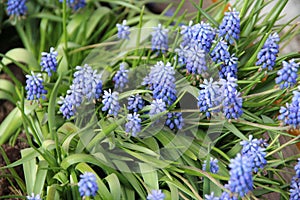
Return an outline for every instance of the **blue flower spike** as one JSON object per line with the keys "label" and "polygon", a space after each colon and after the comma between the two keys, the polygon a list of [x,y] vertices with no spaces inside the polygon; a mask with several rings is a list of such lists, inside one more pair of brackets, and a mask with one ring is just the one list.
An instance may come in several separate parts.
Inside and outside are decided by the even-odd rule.
{"label": "blue flower spike", "polygon": [[114,76],[113,79],[115,86],[114,84],[115,89],[121,91],[119,92],[123,91],[123,90],[128,82],[128,71],[130,71],[125,68],[125,64],[123,63],[121,63],[119,69]]}
{"label": "blue flower spike", "polygon": [[157,24],[159,25],[156,27],[154,27],[154,31],[152,33],[152,37],[151,41],[152,45],[152,49],[153,51],[157,50],[158,51],[162,51],[163,53],[168,50],[168,29],[164,29],[161,24]]}
{"label": "blue flower spike", "polygon": [[257,56],[257,60],[256,64],[257,66],[261,66],[263,70],[264,69],[273,70],[273,68],[275,65],[277,55],[279,52],[279,47],[278,43],[280,39],[278,34],[276,33],[274,33],[269,35],[261,50],[259,52]]}
{"label": "blue flower spike", "polygon": [[105,89],[102,102],[104,106],[103,105],[102,111],[107,111],[109,115],[112,115],[116,117],[118,114],[119,109],[120,111],[119,98],[119,93],[117,92],[111,92],[110,88],[109,91],[106,91]]}
{"label": "blue flower spike", "polygon": [[148,200],[164,200],[165,198],[165,194],[160,190],[152,190],[150,194],[148,194],[147,199]]}
{"label": "blue flower spike", "polygon": [[290,88],[291,87],[295,85],[296,85],[297,81],[298,75],[299,64],[294,61],[294,59],[293,59],[288,62],[284,61],[282,63],[283,67],[277,73],[278,76],[277,77],[275,80],[276,84],[279,84],[280,89]]}
{"label": "blue flower spike", "polygon": [[52,73],[57,71],[57,64],[58,64],[57,60],[57,56],[58,54],[52,46],[49,53],[45,52],[42,52],[42,55],[40,64],[42,67],[42,71],[43,71],[47,72],[49,77],[52,76]]}
{"label": "blue flower spike", "polygon": [[232,11],[230,7],[229,12],[225,12],[224,18],[223,18],[222,22],[219,27],[219,37],[222,37],[232,45],[235,41],[239,39],[240,31],[240,23],[239,12],[235,11],[235,9],[233,10]]}
{"label": "blue flower spike", "polygon": [[96,177],[94,173],[89,172],[85,172],[85,173],[80,175],[80,181],[78,183],[80,196],[83,197],[87,197],[94,196],[92,197],[96,196],[96,194],[98,190],[98,186],[96,181]]}
{"label": "blue flower spike", "polygon": [[122,24],[116,24],[117,30],[118,28],[118,32],[117,35],[119,39],[125,39],[129,40],[130,38],[129,39],[130,31],[130,27],[126,25],[127,23],[127,21],[125,20],[123,20]]}
{"label": "blue flower spike", "polygon": [[27,93],[27,100],[39,100],[40,98],[44,99],[46,98],[45,94],[47,94],[47,90],[44,89],[44,84],[43,86],[44,81],[42,78],[42,74],[40,73],[35,74],[32,72],[31,71],[31,75],[26,75],[26,85],[25,89]]}
{"label": "blue flower spike", "polygon": [[26,0],[8,0],[7,3],[6,11],[7,11],[8,16],[12,17],[16,17],[18,18],[23,16],[26,15],[28,9],[27,8],[26,4]]}
{"label": "blue flower spike", "polygon": [[133,114],[128,114],[127,117],[127,123],[125,125],[126,133],[131,134],[131,136],[136,137],[137,135],[141,130],[141,120],[140,115],[134,112]]}

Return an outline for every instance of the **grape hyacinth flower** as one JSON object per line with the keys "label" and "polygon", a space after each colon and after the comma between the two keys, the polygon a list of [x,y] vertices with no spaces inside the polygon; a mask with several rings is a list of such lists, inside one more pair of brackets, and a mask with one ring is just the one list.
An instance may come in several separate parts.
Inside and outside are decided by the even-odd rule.
{"label": "grape hyacinth flower", "polygon": [[36,195],[33,193],[32,192],[30,196],[26,196],[27,200],[41,200],[41,198],[39,194]]}
{"label": "grape hyacinth flower", "polygon": [[[177,54],[179,64],[182,65],[186,64],[189,50],[190,46],[186,46],[180,45],[179,48],[176,48],[175,51]],[[173,58],[176,59],[176,58],[177,57]]]}
{"label": "grape hyacinth flower", "polygon": [[237,82],[236,84],[237,79],[231,76],[230,72],[227,76],[227,80],[223,79],[220,80],[221,86],[222,84],[221,89],[223,96],[222,95],[223,99],[222,106],[223,104],[223,112],[224,116],[228,119],[237,119],[243,114],[242,105],[243,101],[241,97],[241,94],[237,91],[236,86],[237,88]]}
{"label": "grape hyacinth flower", "polygon": [[122,24],[116,24],[116,26],[118,30],[118,31],[117,35],[119,39],[125,39],[129,40],[130,30],[129,31],[129,26],[125,25],[127,24],[127,21],[125,20],[123,20]]}
{"label": "grape hyacinth flower", "polygon": [[131,112],[137,112],[143,108],[145,104],[145,102],[142,97],[138,94],[136,95],[132,95],[129,97],[128,98],[128,104],[127,109]]}
{"label": "grape hyacinth flower", "polygon": [[206,194],[205,195],[205,200],[219,200],[219,198],[214,196],[214,192],[210,192],[212,193],[210,195]]}
{"label": "grape hyacinth flower", "polygon": [[[210,159],[209,168],[209,172],[214,173],[212,174],[217,174],[219,170],[218,161],[218,160],[211,157]],[[205,159],[204,162],[202,166],[202,170],[205,171],[206,171],[206,168],[207,162]]]}
{"label": "grape hyacinth flower", "polygon": [[243,146],[242,151],[242,155],[244,155],[250,158],[252,164],[252,168],[255,173],[257,173],[259,168],[262,169],[263,169],[266,164],[267,164],[265,148],[262,147],[265,145],[263,140],[253,139],[253,137],[251,134],[249,137],[249,141],[245,141],[245,140],[240,143]]}
{"label": "grape hyacinth flower", "polygon": [[147,199],[148,200],[164,200],[165,198],[165,194],[160,190],[152,190],[150,194],[148,194]]}
{"label": "grape hyacinth flower", "polygon": [[231,44],[231,45],[234,44],[234,39],[237,40],[239,39],[240,31],[240,23],[239,12],[238,12],[234,10],[233,11],[227,12],[225,12],[222,22],[219,27],[219,37],[225,37],[223,38]]}
{"label": "grape hyacinth flower", "polygon": [[216,45],[210,54],[212,59],[216,64],[218,63],[222,63],[222,65],[224,65],[226,60],[229,60],[230,58],[230,54],[228,50],[229,47],[228,46],[226,42],[222,40],[220,40]]}
{"label": "grape hyacinth flower", "polygon": [[[72,10],[76,11],[80,9],[81,8],[85,7],[86,5],[86,4],[85,0],[67,0],[67,4]],[[64,1],[62,0],[58,0],[62,3]]]}
{"label": "grape hyacinth flower", "polygon": [[203,20],[201,23],[195,24],[192,28],[193,36],[193,40],[197,42],[199,44],[200,48],[204,50],[207,54],[209,52],[216,34],[214,29],[208,23],[204,23]]}
{"label": "grape hyacinth flower", "polygon": [[[77,90],[77,94],[86,99],[89,101],[90,101],[95,98],[96,94],[96,90],[99,94],[99,84],[101,80],[101,75],[97,73],[97,71],[92,69],[92,67],[86,64],[82,67],[80,66],[76,66],[76,70],[77,70],[74,74],[74,78],[72,84],[76,89]],[[97,90],[98,88],[98,92]]]}
{"label": "grape hyacinth flower", "polygon": [[182,36],[183,41],[181,42],[181,46],[184,46],[182,47],[186,46],[191,43],[191,42],[193,38],[193,25],[192,27],[193,21],[190,21],[188,26],[183,25],[181,28],[181,32],[180,32]]}
{"label": "grape hyacinth flower", "polygon": [[153,98],[156,99],[162,99],[166,104],[168,106],[175,102],[177,98],[176,95],[176,91],[175,76],[174,78],[175,73],[174,66],[173,68],[169,62],[165,65],[161,60],[160,62],[156,62],[158,63],[152,67],[150,72],[148,76],[144,78],[143,85],[149,85],[150,90],[154,91],[153,92]]}
{"label": "grape hyacinth flower", "polygon": [[268,68],[268,70],[272,70],[275,64],[277,54],[279,53],[279,45],[276,43],[278,43],[280,39],[277,33],[273,33],[275,34],[270,34],[263,46],[261,50],[259,52],[257,56],[257,60],[256,65],[258,66],[262,65],[261,66],[263,69]]}
{"label": "grape hyacinth flower", "polygon": [[75,115],[76,111],[76,108],[73,102],[72,93],[71,95],[67,95],[64,99],[64,97],[60,97],[60,101],[57,103],[61,104],[60,109],[60,111],[66,119],[68,119]]}
{"label": "grape hyacinth flower", "polygon": [[108,111],[109,116],[110,115],[117,116],[119,109],[120,111],[119,98],[119,93],[117,92],[113,92],[113,94],[109,88],[109,91],[106,91],[105,89],[102,102],[104,106],[102,109],[102,111]]}
{"label": "grape hyacinth flower", "polygon": [[58,63],[57,62],[57,56],[58,54],[52,46],[49,53],[45,52],[42,52],[42,55],[40,64],[42,67],[42,71],[44,71],[48,73],[48,76],[52,76],[52,72],[56,72],[56,68]]}
{"label": "grape hyacinth flower", "polygon": [[237,64],[238,58],[234,56],[236,55],[232,55],[226,60],[225,60],[223,65],[221,65],[219,73],[220,78],[222,79],[226,79],[229,73],[232,77],[237,78],[237,69],[238,71],[237,67],[238,63]]}
{"label": "grape hyacinth flower", "polygon": [[293,59],[288,62],[284,61],[282,62],[283,66],[284,67],[277,72],[278,77],[275,80],[276,84],[280,84],[280,89],[288,88],[294,86],[297,82],[299,65]]}
{"label": "grape hyacinth flower", "polygon": [[185,57],[186,55],[186,67],[188,72],[194,74],[201,74],[207,71],[206,58],[206,52],[199,47],[195,42],[187,51]]}
{"label": "grape hyacinth flower", "polygon": [[99,99],[101,95],[102,91],[102,82],[100,79],[99,81],[95,88],[95,99]]}
{"label": "grape hyacinth flower", "polygon": [[168,113],[167,114],[167,118],[165,124],[172,130],[176,129],[178,130],[182,129],[183,125],[184,125],[183,120],[182,113],[180,112],[170,112]]}
{"label": "grape hyacinth flower", "polygon": [[[220,100],[219,98],[221,94],[220,95],[220,90],[219,86],[217,82],[213,82],[213,80],[211,77],[208,82],[207,78],[206,80],[205,78],[202,84],[200,84],[200,88],[198,100],[198,106],[200,110],[200,112],[205,112],[207,118],[210,118],[211,116],[211,111],[209,111],[209,109],[217,106],[220,104]],[[216,112],[219,110],[213,110]]]}
{"label": "grape hyacinth flower", "polygon": [[128,133],[132,135],[130,136],[136,137],[137,135],[141,130],[141,118],[139,117],[140,115],[134,112],[133,114],[128,114],[127,117],[128,122],[125,125],[126,133]]}
{"label": "grape hyacinth flower", "polygon": [[279,112],[280,114],[278,117],[278,119],[283,121],[284,125],[290,125],[294,128],[296,128],[300,126],[300,87],[298,87],[298,91],[293,91],[293,96],[291,104],[286,103],[286,107],[281,107]]}
{"label": "grape hyacinth flower", "polygon": [[7,5],[6,10],[8,15],[12,17],[12,16],[21,17],[19,16],[24,16],[27,12],[26,0],[8,0],[7,3]]}
{"label": "grape hyacinth flower", "polygon": [[296,173],[296,175],[292,178],[291,185],[291,189],[289,190],[290,192],[290,200],[299,200],[300,198],[300,159],[299,157],[298,162],[294,168],[294,169]]}
{"label": "grape hyacinth flower", "polygon": [[149,113],[150,117],[153,117],[155,115],[163,112],[166,111],[166,106],[165,102],[161,99],[155,99],[157,100],[153,100],[150,106],[150,110]]}
{"label": "grape hyacinth flower", "polygon": [[151,39],[152,46],[152,50],[162,50],[160,51],[164,52],[168,50],[168,29],[164,29],[161,24],[157,24],[159,25],[156,27],[154,27],[154,32],[152,32],[152,41]]}
{"label": "grape hyacinth flower", "polygon": [[240,154],[238,154],[233,160],[232,158],[229,165],[230,169],[230,179],[228,183],[229,190],[233,193],[237,193],[238,194],[242,197],[244,197],[248,192],[253,190],[252,166],[251,160],[246,156],[244,156]]}
{"label": "grape hyacinth flower", "polygon": [[96,196],[96,192],[98,191],[98,186],[96,181],[96,177],[94,173],[89,172],[85,172],[85,173],[80,175],[80,181],[78,183],[80,196],[83,197],[87,197],[94,196],[92,197]]}
{"label": "grape hyacinth flower", "polygon": [[31,71],[31,75],[26,75],[26,85],[25,89],[27,93],[27,100],[39,100],[40,98],[45,99],[45,94],[47,94],[47,90],[44,89],[43,82],[44,82],[42,78],[42,74],[39,73],[35,74],[32,72]]}
{"label": "grape hyacinth flower", "polygon": [[122,91],[124,87],[125,87],[128,82],[128,70],[125,69],[125,65],[126,64],[122,63],[121,62],[119,70],[116,73],[113,78],[114,83],[115,83],[114,87],[115,89],[119,89],[119,91]]}

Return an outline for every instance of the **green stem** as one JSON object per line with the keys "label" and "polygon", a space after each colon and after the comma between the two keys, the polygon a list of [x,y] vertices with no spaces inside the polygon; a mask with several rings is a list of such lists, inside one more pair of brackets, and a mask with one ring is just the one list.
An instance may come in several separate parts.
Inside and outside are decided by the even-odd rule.
{"label": "green stem", "polygon": [[268,90],[263,92],[249,95],[242,97],[245,99],[255,97],[264,95],[276,92],[280,90],[279,88],[275,88],[275,89]]}
{"label": "green stem", "polygon": [[63,3],[63,27],[64,43],[64,49],[66,53],[67,56],[68,43],[68,39],[67,26],[67,5],[66,1],[68,0],[64,0]]}
{"label": "green stem", "polygon": [[257,123],[250,122],[243,120],[235,120],[233,119],[230,121],[235,122],[242,124],[251,126],[261,128],[267,130],[279,130],[281,131],[286,130],[290,127],[287,126],[283,127],[277,127],[279,126],[273,127],[275,126],[270,126],[259,124],[255,124]]}
{"label": "green stem", "polygon": [[300,135],[298,135],[298,136],[289,141],[290,142],[285,143],[278,148],[271,152],[266,155],[266,157],[270,156],[275,153],[290,145],[295,142],[295,141],[300,139]]}
{"label": "green stem", "polygon": [[22,28],[20,24],[18,24],[15,26],[19,36],[20,36],[21,40],[22,40],[23,44],[27,50],[28,50],[33,53],[34,51],[31,45],[30,44],[30,43],[27,37],[26,36],[24,29]]}

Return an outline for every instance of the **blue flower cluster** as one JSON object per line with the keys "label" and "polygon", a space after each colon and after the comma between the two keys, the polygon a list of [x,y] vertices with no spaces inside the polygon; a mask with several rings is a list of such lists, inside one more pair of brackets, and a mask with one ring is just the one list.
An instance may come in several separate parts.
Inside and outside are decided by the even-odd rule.
{"label": "blue flower cluster", "polygon": [[7,3],[7,8],[6,6],[7,14],[10,16],[15,16],[17,17],[24,16],[27,12],[26,0],[8,0]]}
{"label": "blue flower cluster", "polygon": [[219,37],[224,37],[226,41],[227,41],[231,44],[234,44],[234,39],[237,40],[239,39],[240,29],[240,23],[239,12],[238,12],[234,10],[233,11],[227,12],[225,12],[225,15],[219,27]]}
{"label": "blue flower cluster", "polygon": [[39,73],[35,74],[32,72],[31,71],[31,75],[26,75],[26,85],[25,89],[27,93],[27,100],[39,100],[40,98],[45,99],[45,94],[47,94],[47,90],[44,89],[43,80],[41,77],[42,77],[42,74]]}
{"label": "blue flower cluster", "polygon": [[224,65],[226,60],[230,59],[230,54],[228,50],[228,48],[229,48],[227,44],[224,40],[220,40],[216,45],[212,51],[211,51],[210,55],[212,59],[215,63],[222,63],[222,65]]}
{"label": "blue flower cluster", "polygon": [[214,192],[210,192],[212,193],[210,195],[206,194],[205,194],[204,198],[205,196],[205,200],[219,200],[219,198],[214,196]]}
{"label": "blue flower cluster", "polygon": [[128,82],[128,70],[125,69],[125,64],[123,63],[121,63],[120,66],[119,70],[118,70],[113,78],[114,84],[115,84],[114,86],[116,90],[122,91],[124,87],[125,87]]}
{"label": "blue flower cluster", "polygon": [[296,172],[296,174],[292,179],[290,189],[291,187],[290,192],[290,200],[299,200],[300,198],[300,159],[298,159],[298,162],[294,168]]}
{"label": "blue flower cluster", "polygon": [[164,200],[165,198],[165,194],[160,190],[152,190],[150,194],[148,194],[147,199],[148,200]]}
{"label": "blue flower cluster", "polygon": [[227,76],[227,80],[223,79],[220,80],[221,85],[222,83],[221,90],[223,93],[223,103],[222,101],[223,106],[223,110],[224,116],[228,119],[238,119],[242,114],[243,113],[242,106],[243,101],[240,94],[237,90],[236,88],[237,86],[237,79],[231,76],[231,74],[228,74]]}
{"label": "blue flower cluster", "polygon": [[154,32],[152,32],[152,41],[151,39],[152,46],[152,50],[162,50],[160,51],[164,52],[168,50],[168,29],[164,29],[161,24],[157,24],[159,25],[156,27],[154,27]]}
{"label": "blue flower cluster", "polygon": [[290,125],[295,128],[298,128],[300,125],[300,89],[298,86],[298,91],[293,91],[293,96],[291,104],[286,103],[286,107],[282,106],[279,111],[280,115],[278,117],[279,120],[282,120],[285,125]]}
{"label": "blue flower cluster", "polygon": [[226,79],[229,73],[232,77],[237,78],[237,72],[238,58],[234,56],[236,55],[232,55],[227,59],[225,60],[223,65],[221,65],[221,67],[219,71],[219,75],[221,79]]}
{"label": "blue flower cluster", "polygon": [[63,98],[62,96],[60,102],[59,100],[59,104],[61,104],[60,110],[62,113],[64,117],[68,119],[76,114],[76,108],[80,106],[85,100],[90,101],[94,99],[98,99],[100,96],[102,92],[102,86],[101,75],[97,73],[97,71],[92,69],[89,65],[85,64],[83,67],[79,66],[75,67],[77,71],[73,74],[74,78],[71,85],[69,90],[67,91],[67,95]]}
{"label": "blue flower cluster", "polygon": [[104,106],[103,105],[102,111],[108,111],[109,116],[110,115],[117,116],[120,109],[119,100],[119,93],[117,92],[111,92],[110,88],[109,91],[106,91],[105,89],[102,102]]}
{"label": "blue flower cluster", "polygon": [[42,55],[40,64],[42,67],[42,71],[43,71],[47,72],[49,77],[52,76],[52,72],[56,72],[57,64],[57,56],[58,54],[52,46],[49,53],[46,52],[42,52]]}
{"label": "blue flower cluster", "polygon": [[236,196],[232,195],[232,196],[228,193],[227,192],[223,192],[220,197],[218,197],[214,196],[214,192],[213,192],[209,195],[206,194],[205,196],[205,200],[238,200],[238,198]]}
{"label": "blue flower cluster", "polygon": [[214,29],[212,28],[210,24],[202,22],[201,23],[195,24],[192,28],[193,33],[193,37],[192,40],[196,41],[200,47],[202,49],[206,52],[208,53],[209,52],[216,34]]}
{"label": "blue flower cluster", "polygon": [[[85,0],[67,0],[67,4],[72,10],[76,11],[80,9],[81,8],[85,7],[86,5],[86,4]],[[62,3],[64,1],[62,0],[58,0]]]}
{"label": "blue flower cluster", "polygon": [[96,177],[94,173],[89,172],[85,172],[85,173],[80,175],[80,181],[78,183],[80,196],[82,197],[86,197],[95,196],[97,191],[98,191],[98,186],[96,182]]}
{"label": "blue flower cluster", "polygon": [[293,59],[288,62],[284,61],[282,62],[283,66],[284,67],[277,72],[278,77],[275,80],[276,84],[280,84],[280,89],[289,88],[293,86],[297,83],[298,74],[299,64],[294,61],[294,59]]}
{"label": "blue flower cluster", "polygon": [[26,196],[27,200],[41,200],[41,198],[39,194],[35,195],[33,192],[30,196]]}
{"label": "blue flower cluster", "polygon": [[[218,160],[211,157],[210,159],[209,168],[209,172],[214,173],[212,174],[217,174],[219,170]],[[205,171],[206,171],[207,162],[205,159],[204,162],[202,166],[202,170]]]}
{"label": "blue flower cluster", "polygon": [[252,164],[252,168],[255,173],[257,173],[259,168],[262,169],[263,169],[266,164],[267,164],[265,148],[264,148],[266,144],[264,142],[262,139],[258,140],[251,135],[249,137],[249,141],[242,141],[240,144],[243,146],[242,151],[242,155],[246,156],[249,158],[250,158]]}
{"label": "blue flower cluster", "polygon": [[125,25],[127,24],[127,21],[125,20],[123,20],[122,24],[116,24],[116,26],[118,30],[118,31],[117,35],[119,39],[125,39],[129,40],[130,39],[129,37],[130,33],[129,26]]}
{"label": "blue flower cluster", "polygon": [[184,57],[186,63],[186,67],[188,72],[194,74],[201,74],[207,71],[206,56],[206,52],[199,47],[200,46],[195,43],[193,43],[190,47],[185,53]]}
{"label": "blue flower cluster", "polygon": [[[218,82],[214,82],[212,78],[209,79],[211,80],[204,79],[203,83],[201,85],[200,83],[200,88],[198,100],[198,106],[200,110],[200,112],[204,112],[206,113],[206,117],[210,119],[212,110],[211,112],[209,109],[216,107],[220,104],[220,97],[221,93],[220,92],[220,88]],[[217,109],[213,111],[215,112],[219,111]]]}
{"label": "blue flower cluster", "polygon": [[134,112],[133,114],[128,114],[127,117],[127,123],[125,125],[126,133],[128,133],[132,135],[130,136],[136,137],[137,135],[141,130],[141,118],[139,117],[140,115]]}
{"label": "blue flower cluster", "polygon": [[182,129],[182,128],[184,124],[182,114],[181,112],[170,112],[168,113],[167,114],[167,118],[165,124],[172,130],[178,130]]}
{"label": "blue flower cluster", "polygon": [[150,106],[150,110],[149,113],[150,117],[154,117],[156,115],[165,111],[166,111],[166,106],[165,102],[161,99],[155,99],[157,100],[153,100]]}
{"label": "blue flower cluster", "polygon": [[230,169],[230,179],[228,183],[229,190],[233,193],[237,193],[238,194],[242,197],[244,197],[248,192],[253,190],[253,184],[252,169],[252,165],[251,161],[248,157],[244,155],[239,154],[233,159],[231,159],[231,161],[229,165]]}
{"label": "blue flower cluster", "polygon": [[274,66],[276,61],[276,57],[279,52],[279,45],[276,43],[278,43],[280,39],[277,33],[272,33],[274,34],[270,34],[263,46],[261,50],[259,52],[257,56],[257,60],[256,65],[258,66],[262,65],[261,66],[263,69],[268,68],[268,70],[272,70]]}
{"label": "blue flower cluster", "polygon": [[136,95],[132,95],[129,97],[128,98],[128,104],[127,109],[131,112],[137,112],[143,109],[143,108],[145,104],[145,102],[142,97],[138,94]]}
{"label": "blue flower cluster", "polygon": [[153,92],[153,98],[156,99],[162,99],[166,104],[168,106],[175,102],[177,98],[176,94],[175,73],[174,66],[173,68],[169,62],[165,65],[161,60],[160,62],[156,62],[158,63],[152,67],[151,66],[151,70],[149,74],[144,80],[142,84],[145,85],[149,85],[149,87]]}

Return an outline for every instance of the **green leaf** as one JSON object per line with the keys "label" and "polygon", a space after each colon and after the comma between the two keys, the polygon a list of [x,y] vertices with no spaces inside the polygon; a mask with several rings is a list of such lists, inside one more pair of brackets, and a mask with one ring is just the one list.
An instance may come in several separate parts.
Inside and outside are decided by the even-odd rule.
{"label": "green leaf", "polygon": [[45,184],[46,177],[48,170],[48,165],[47,161],[43,160],[39,160],[36,176],[36,178],[34,182],[34,187],[33,192],[36,194],[42,194],[43,189]]}
{"label": "green leaf", "polygon": [[149,188],[149,189],[153,190],[157,190],[159,189],[158,180],[157,172],[155,168],[154,168],[150,165],[146,163],[139,163],[140,169],[141,174],[142,174],[143,179],[145,183]]}
{"label": "green leaf", "polygon": [[121,186],[118,178],[116,174],[113,174],[115,173],[109,175],[104,179],[108,182],[110,190],[112,197],[113,200],[120,200],[121,198]]}
{"label": "green leaf", "polygon": [[225,127],[239,138],[243,140],[248,140],[248,139],[244,134],[239,131],[240,130],[236,128],[234,124],[226,122],[224,124]]}
{"label": "green leaf", "polygon": [[[28,194],[34,193],[34,188],[36,177],[37,167],[36,163],[36,159],[30,159],[32,160],[27,160],[27,161],[23,163],[23,167],[25,180],[26,185],[27,193]],[[21,150],[21,154],[22,158],[26,157],[32,154],[34,150],[30,148],[29,148]]]}

